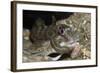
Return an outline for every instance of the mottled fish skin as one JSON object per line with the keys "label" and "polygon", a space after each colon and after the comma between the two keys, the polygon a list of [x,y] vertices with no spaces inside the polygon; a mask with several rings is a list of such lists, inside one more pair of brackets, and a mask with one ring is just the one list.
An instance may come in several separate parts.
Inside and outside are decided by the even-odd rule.
{"label": "mottled fish skin", "polygon": [[[71,55],[72,58],[77,57],[78,54],[80,50],[79,45],[77,45],[77,42],[72,38],[73,37],[68,35],[69,31],[71,31],[71,29],[67,31],[64,30],[71,28],[70,27],[64,24],[58,25],[56,25],[55,19],[52,24],[48,26],[47,26],[43,23],[39,23],[38,26],[32,28],[30,35],[30,40],[31,40],[33,44],[38,45],[39,43],[41,46],[39,47],[43,46],[41,45],[42,44],[46,41],[50,41],[50,43],[53,49],[57,52],[61,54],[62,54],[66,53]],[[61,46],[57,43],[55,42],[58,41],[54,39],[58,37],[59,36],[64,39],[66,46],[61,47],[63,46]],[[37,19],[37,23],[39,21],[43,21],[40,19],[38,21]],[[53,18],[54,20],[54,17]]]}

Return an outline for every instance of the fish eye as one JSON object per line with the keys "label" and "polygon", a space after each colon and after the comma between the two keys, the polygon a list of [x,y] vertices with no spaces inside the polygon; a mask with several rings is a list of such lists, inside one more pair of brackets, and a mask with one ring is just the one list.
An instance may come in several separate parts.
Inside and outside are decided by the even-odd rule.
{"label": "fish eye", "polygon": [[58,26],[58,34],[63,34],[64,32],[64,28],[60,26],[59,28]]}

